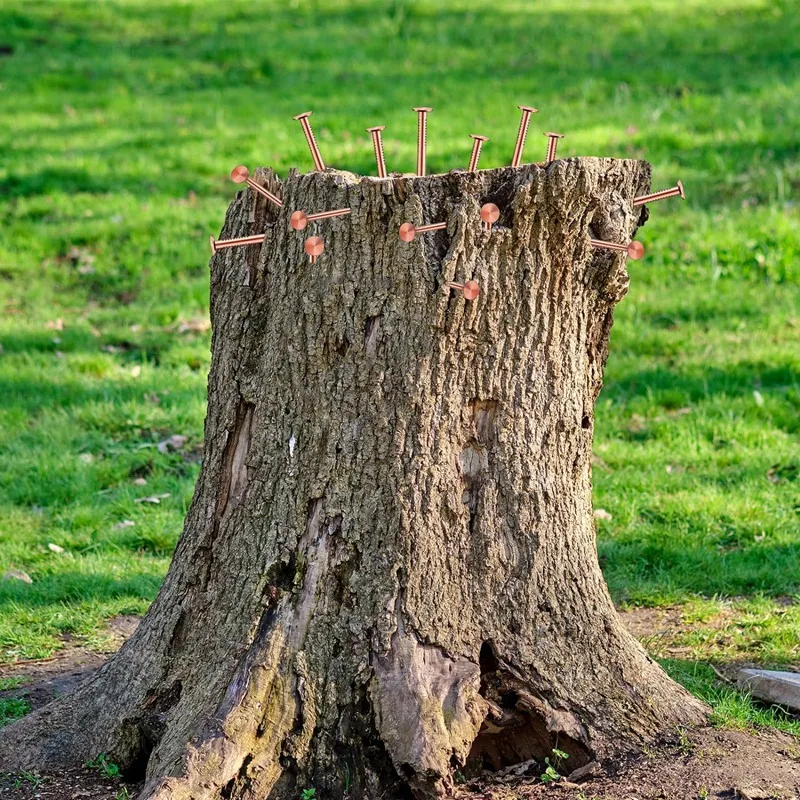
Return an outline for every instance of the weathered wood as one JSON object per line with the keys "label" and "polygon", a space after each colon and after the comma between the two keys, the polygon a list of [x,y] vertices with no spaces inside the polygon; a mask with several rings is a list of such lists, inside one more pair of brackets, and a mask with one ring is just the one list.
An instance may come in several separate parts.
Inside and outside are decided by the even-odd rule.
{"label": "weathered wood", "polygon": [[[568,158],[548,165],[380,180],[334,171],[289,176],[284,183],[265,170],[255,176],[285,201],[280,210],[247,190],[229,208],[222,239],[267,231],[265,246],[223,250],[211,260],[212,361],[203,466],[170,571],[148,615],[123,650],[75,692],[0,734],[0,765],[17,768],[66,766],[107,751],[130,772],[146,773],[148,799],[293,798],[307,785],[330,797],[427,796],[446,794],[457,771],[500,769],[565,749],[572,769],[702,716],[705,708],[667,678],[619,623],[598,566],[592,517],[590,473],[594,402],[600,389],[614,307],[628,287],[624,255],[590,248],[589,238],[627,242],[646,217],[631,201],[649,190],[649,165],[638,161]],[[291,229],[290,214],[346,207],[351,215],[311,223],[302,234]],[[442,220],[449,226],[402,243],[397,230],[403,221],[425,224]],[[443,284],[477,279],[482,295],[470,304]],[[306,235],[324,235],[326,250],[313,267],[302,249]],[[486,234],[478,214],[485,201],[499,205],[501,220]]]}

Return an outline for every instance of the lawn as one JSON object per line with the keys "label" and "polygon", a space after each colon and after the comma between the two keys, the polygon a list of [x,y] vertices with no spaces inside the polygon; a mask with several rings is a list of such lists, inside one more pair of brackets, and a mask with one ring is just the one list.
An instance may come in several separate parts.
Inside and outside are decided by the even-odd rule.
{"label": "lawn", "polygon": [[[795,198],[800,187],[800,15],[792,0],[609,2],[460,0],[413,2],[158,0],[5,0],[0,18],[0,574],[14,568],[32,580],[0,579],[0,662],[48,657],[70,637],[102,648],[104,619],[145,612],[167,568],[198,473],[208,364],[208,235],[217,235],[235,187],[227,177],[233,165],[312,168],[295,114],[313,108],[315,131],[327,164],[360,172],[376,172],[367,126],[383,124],[388,169],[414,170],[417,104],[433,105],[428,132],[428,172],[467,166],[473,132],[488,135],[480,166],[509,163],[522,102],[539,107],[528,138],[526,160],[541,160],[548,142],[539,131],[562,131],[559,154],[643,157],[654,164],[654,189],[683,180],[688,199],[656,203],[639,238],[647,248],[645,260],[629,263],[632,289],[617,313],[605,385],[597,407],[594,483],[600,558],[617,604],[671,608],[686,622],[665,651],[656,639],[647,643],[674,676],[715,705],[720,723],[770,723],[800,732],[800,722],[757,706],[720,683],[713,669],[743,662],[800,669],[800,209]],[[25,711],[0,708],[0,723]]]}

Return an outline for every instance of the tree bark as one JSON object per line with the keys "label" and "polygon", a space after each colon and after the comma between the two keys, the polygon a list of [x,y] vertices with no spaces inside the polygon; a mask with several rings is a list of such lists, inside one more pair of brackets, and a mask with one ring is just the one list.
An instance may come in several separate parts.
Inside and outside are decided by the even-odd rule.
{"label": "tree bark", "polygon": [[[280,210],[246,190],[230,206],[221,238],[267,232],[264,246],[223,250],[211,260],[212,358],[202,471],[168,575],[146,618],[121,651],[73,693],[11,726],[0,735],[0,763],[7,768],[56,768],[108,752],[130,775],[146,777],[144,797],[162,800],[293,798],[312,785],[320,797],[433,797],[448,793],[456,775],[497,769],[563,749],[572,768],[644,742],[663,730],[701,721],[706,708],[671,681],[622,627],[605,587],[596,556],[590,481],[594,403],[600,389],[614,307],[629,285],[623,254],[591,248],[589,237],[627,243],[648,214],[630,203],[649,189],[648,163],[584,157],[516,168],[381,180],[330,170],[278,179],[267,170],[256,176],[286,203]],[[348,206],[352,215],[315,222],[300,234],[287,224],[292,210],[320,211]],[[447,220],[447,229],[400,242],[398,226]],[[471,304],[442,284],[477,279],[482,295]],[[312,266],[302,248],[311,233],[325,237],[326,252]],[[478,208],[496,202],[502,214],[491,234],[483,230]]]}

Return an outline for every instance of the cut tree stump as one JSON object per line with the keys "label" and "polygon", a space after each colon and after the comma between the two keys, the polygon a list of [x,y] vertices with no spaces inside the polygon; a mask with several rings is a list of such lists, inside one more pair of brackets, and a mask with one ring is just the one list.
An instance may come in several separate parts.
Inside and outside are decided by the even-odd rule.
{"label": "cut tree stump", "polygon": [[[212,350],[203,466],[170,571],[146,618],[120,652],[75,691],[0,733],[1,767],[54,770],[106,752],[129,776],[146,778],[145,798],[177,800],[293,798],[312,785],[320,798],[437,797],[450,791],[456,775],[499,770],[564,749],[571,770],[703,718],[707,709],[668,678],[620,624],[598,565],[591,504],[593,409],[601,384],[614,306],[628,289],[624,254],[590,248],[589,238],[628,243],[648,212],[631,204],[650,189],[648,163],[584,157],[513,168],[380,180],[332,170],[288,177],[283,183],[266,170],[255,177],[285,201],[280,209],[246,190],[231,204],[221,238],[266,233],[264,246],[223,250],[211,259]],[[291,229],[289,216],[345,207],[353,213],[311,224],[302,234]],[[399,225],[445,221],[448,228],[399,241]],[[443,283],[478,280],[482,294],[471,304]],[[307,235],[322,235],[326,249],[312,267],[302,247]],[[498,204],[501,219],[488,234],[478,213],[483,202]]]}

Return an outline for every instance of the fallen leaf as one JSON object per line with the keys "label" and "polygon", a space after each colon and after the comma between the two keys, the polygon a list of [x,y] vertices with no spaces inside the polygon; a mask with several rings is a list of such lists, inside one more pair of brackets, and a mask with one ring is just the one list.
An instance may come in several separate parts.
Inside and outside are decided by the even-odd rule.
{"label": "fallen leaf", "polygon": [[58,319],[47,321],[45,324],[45,329],[50,330],[54,330],[61,331],[64,329],[63,318],[56,318]]}
{"label": "fallen leaf", "polygon": [[188,440],[188,437],[184,435],[174,434],[167,439],[158,443],[157,448],[159,452],[165,454],[171,451],[176,451],[181,449],[185,445]]}
{"label": "fallen leaf", "polygon": [[758,390],[754,390],[753,395],[756,405],[760,407],[764,407],[764,399],[762,395]]}
{"label": "fallen leaf", "polygon": [[26,573],[20,570],[10,569],[3,574],[3,579],[8,580],[18,580],[25,583],[30,584],[33,582],[30,576]]}
{"label": "fallen leaf", "polygon": [[141,367],[140,365],[136,365],[131,368],[130,372],[131,376],[135,378],[140,376],[141,374]]}
{"label": "fallen leaf", "polygon": [[142,477],[137,477],[139,478],[134,479],[133,483],[136,485],[142,486],[147,484],[147,480],[146,479]]}
{"label": "fallen leaf", "polygon": [[612,520],[612,515],[608,511],[602,508],[594,509],[594,518],[602,520]]}
{"label": "fallen leaf", "polygon": [[136,523],[134,521],[125,519],[117,523],[113,527],[113,529],[118,530],[134,527]]}
{"label": "fallen leaf", "polygon": [[90,453],[83,453],[78,456],[80,461],[86,464],[92,463],[95,457]]}
{"label": "fallen leaf", "polygon": [[161,500],[170,497],[170,493],[164,493],[157,495],[153,495],[141,498],[138,498],[133,501],[136,503],[143,503],[160,504]]}
{"label": "fallen leaf", "polygon": [[59,554],[65,552],[64,548],[54,543],[48,543],[48,549],[55,553]]}
{"label": "fallen leaf", "polygon": [[754,539],[757,543],[764,540],[766,535],[763,532],[759,534],[754,534]]}
{"label": "fallen leaf", "polygon": [[204,318],[195,318],[188,321],[181,321],[178,328],[178,333],[182,334],[190,332],[204,332],[209,330],[211,326],[210,319]]}

